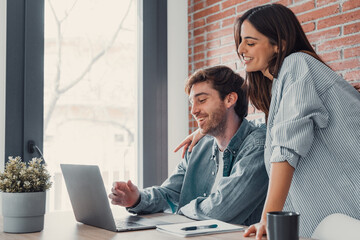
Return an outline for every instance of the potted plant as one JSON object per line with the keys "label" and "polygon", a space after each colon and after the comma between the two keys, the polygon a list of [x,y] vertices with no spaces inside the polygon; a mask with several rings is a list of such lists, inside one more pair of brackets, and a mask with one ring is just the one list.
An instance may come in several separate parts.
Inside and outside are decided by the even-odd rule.
{"label": "potted plant", "polygon": [[4,232],[14,233],[37,232],[42,230],[44,225],[44,219],[46,200],[46,190],[50,188],[52,184],[50,181],[50,175],[46,169],[46,165],[41,158],[34,158],[28,163],[23,162],[19,156],[14,158],[9,156],[9,160],[6,164],[4,172],[0,174],[0,189],[2,197],[2,211],[4,219]]}

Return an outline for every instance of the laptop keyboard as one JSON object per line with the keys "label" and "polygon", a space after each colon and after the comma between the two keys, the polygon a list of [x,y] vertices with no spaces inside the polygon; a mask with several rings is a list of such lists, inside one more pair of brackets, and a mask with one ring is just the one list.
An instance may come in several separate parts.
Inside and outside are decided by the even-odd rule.
{"label": "laptop keyboard", "polygon": [[117,220],[115,220],[116,227],[121,229],[125,229],[135,227],[145,226],[144,225],[137,223],[133,222],[129,222],[119,219]]}

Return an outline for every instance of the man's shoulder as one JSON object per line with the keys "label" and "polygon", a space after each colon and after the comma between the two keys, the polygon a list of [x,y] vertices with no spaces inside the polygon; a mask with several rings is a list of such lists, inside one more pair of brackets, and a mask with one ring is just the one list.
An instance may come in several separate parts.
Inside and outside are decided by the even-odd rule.
{"label": "man's shoulder", "polygon": [[264,124],[257,126],[251,123],[249,123],[247,134],[244,139],[244,142],[248,143],[245,145],[260,146],[264,146],[265,142],[266,134],[266,125]]}
{"label": "man's shoulder", "polygon": [[212,149],[215,141],[214,137],[207,135],[203,136],[194,147],[191,153],[187,152],[187,156],[190,158],[191,157],[197,157],[207,152],[212,153]]}

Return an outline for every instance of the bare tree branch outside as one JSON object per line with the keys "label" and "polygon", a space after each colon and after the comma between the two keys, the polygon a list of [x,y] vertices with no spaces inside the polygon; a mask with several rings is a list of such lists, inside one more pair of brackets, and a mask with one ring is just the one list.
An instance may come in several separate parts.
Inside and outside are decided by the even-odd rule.
{"label": "bare tree branch outside", "polygon": [[[106,171],[103,175],[110,181],[115,178],[133,178],[136,173],[136,160],[135,141],[137,122],[137,31],[136,0],[109,0],[105,1],[97,0],[45,0],[45,38],[44,135],[44,154],[50,169],[53,169],[54,177],[58,175],[60,163],[73,163],[96,164]],[[64,208],[65,203],[56,201],[50,210],[57,210]],[[55,199],[61,193],[61,189],[55,189],[53,193]],[[57,183],[62,181],[55,179],[55,188]]]}

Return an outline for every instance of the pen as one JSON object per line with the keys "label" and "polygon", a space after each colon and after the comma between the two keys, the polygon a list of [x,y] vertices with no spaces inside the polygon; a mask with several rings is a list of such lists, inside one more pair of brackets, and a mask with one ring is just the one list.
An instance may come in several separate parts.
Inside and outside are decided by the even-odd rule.
{"label": "pen", "polygon": [[216,228],[219,226],[216,224],[212,224],[210,225],[194,226],[187,227],[181,228],[181,230],[186,231],[196,230],[203,229]]}

